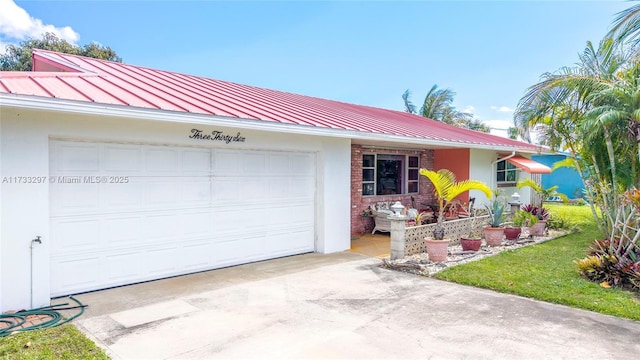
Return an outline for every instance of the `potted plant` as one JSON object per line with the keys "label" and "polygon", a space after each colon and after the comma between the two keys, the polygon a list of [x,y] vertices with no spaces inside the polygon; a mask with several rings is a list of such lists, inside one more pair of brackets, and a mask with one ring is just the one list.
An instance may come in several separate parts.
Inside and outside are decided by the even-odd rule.
{"label": "potted plant", "polygon": [[508,240],[517,240],[521,233],[523,225],[530,227],[537,223],[538,223],[538,218],[532,214],[528,212],[522,210],[518,210],[513,217],[512,221],[509,224],[505,229],[505,238]]}
{"label": "potted plant", "polygon": [[489,246],[501,246],[504,235],[504,228],[503,224],[506,214],[507,205],[506,201],[500,192],[496,190],[495,194],[495,198],[489,205],[485,205],[489,214],[489,224],[483,227],[484,231],[486,244]]}
{"label": "potted plant", "polygon": [[460,237],[460,244],[463,251],[479,251],[482,244],[482,239],[476,226],[476,217],[472,215],[470,223],[469,235],[465,237]]}
{"label": "potted plant", "polygon": [[533,236],[544,236],[546,228],[546,224],[549,217],[548,211],[544,208],[531,205],[526,205],[522,207],[522,211],[528,212],[529,213],[538,219],[537,223],[532,225],[529,229],[529,234]]}
{"label": "potted plant", "polygon": [[481,181],[473,180],[464,180],[457,182],[454,174],[449,169],[443,169],[435,171],[424,169],[419,170],[420,175],[427,177],[433,185],[434,189],[434,194],[437,199],[439,207],[437,222],[433,232],[433,239],[425,238],[427,249],[430,261],[439,262],[445,261],[447,256],[449,239],[445,239],[444,220],[444,212],[446,204],[458,196],[469,190],[478,190],[484,192],[491,199],[492,193],[489,187]]}

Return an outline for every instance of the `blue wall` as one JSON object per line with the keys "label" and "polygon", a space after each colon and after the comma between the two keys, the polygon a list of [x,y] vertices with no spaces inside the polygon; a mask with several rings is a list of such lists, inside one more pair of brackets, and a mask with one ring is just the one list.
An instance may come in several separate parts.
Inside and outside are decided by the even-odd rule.
{"label": "blue wall", "polygon": [[[583,184],[577,171],[571,168],[558,168],[550,174],[542,174],[542,185],[545,189],[555,185],[559,186],[557,191],[566,195],[570,198],[582,197]],[[560,154],[555,154],[553,155],[533,155],[531,159],[553,168],[554,163],[564,160],[567,156]]]}

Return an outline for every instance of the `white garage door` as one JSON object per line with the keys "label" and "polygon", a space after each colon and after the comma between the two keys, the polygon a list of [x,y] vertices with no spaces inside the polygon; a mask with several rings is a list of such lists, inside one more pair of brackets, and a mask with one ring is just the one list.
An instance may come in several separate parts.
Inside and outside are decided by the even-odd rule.
{"label": "white garage door", "polygon": [[52,297],[284,256],[314,251],[315,185],[316,157],[310,153],[298,153],[209,149],[152,145],[50,141],[50,216]]}

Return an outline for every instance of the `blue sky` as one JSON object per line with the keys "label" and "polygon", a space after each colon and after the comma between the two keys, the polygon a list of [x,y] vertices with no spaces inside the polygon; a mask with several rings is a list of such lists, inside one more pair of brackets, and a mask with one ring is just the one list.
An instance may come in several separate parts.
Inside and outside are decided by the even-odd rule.
{"label": "blue sky", "polygon": [[455,105],[461,110],[469,110],[492,127],[505,128],[512,123],[512,111],[528,86],[534,84],[543,72],[553,72],[563,66],[574,64],[589,39],[596,44],[606,33],[615,14],[634,4],[621,1],[451,1],[447,2],[427,1],[396,2],[386,1],[283,1],[24,1],[0,0],[0,40],[2,44],[15,43],[48,29],[79,45],[95,42],[112,47],[125,63],[203,76],[307,95],[366,105],[403,110],[401,95],[407,89],[411,89],[413,102],[419,105],[433,84],[456,91]]}

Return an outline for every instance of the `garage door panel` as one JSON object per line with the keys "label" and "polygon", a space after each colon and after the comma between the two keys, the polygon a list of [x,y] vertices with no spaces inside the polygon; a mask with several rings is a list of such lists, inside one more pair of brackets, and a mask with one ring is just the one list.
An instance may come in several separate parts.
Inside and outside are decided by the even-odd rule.
{"label": "garage door panel", "polygon": [[141,238],[141,230],[140,215],[129,215],[131,216],[113,217],[106,217],[102,219],[101,232],[102,235],[106,240],[108,248],[119,247],[117,248],[136,246]]}
{"label": "garage door panel", "polygon": [[[79,175],[128,177],[128,183],[108,184],[51,184],[51,254],[52,294],[56,296],[120,285],[306,252],[314,251],[315,197],[315,158],[314,154],[174,147],[154,145],[104,144],[52,141],[50,167],[52,176],[62,176],[67,170]],[[298,170],[296,166],[304,166],[306,170]]]}
{"label": "garage door panel", "polygon": [[211,165],[211,151],[207,149],[185,149],[182,153],[182,168],[183,172],[188,173],[202,173],[206,175],[210,175]]}
{"label": "garage door panel", "polygon": [[51,225],[52,243],[51,254],[70,253],[81,251],[88,251],[100,248],[100,222],[96,219],[74,219],[53,221]]}
{"label": "garage door panel", "polygon": [[143,269],[141,265],[144,263],[144,253],[136,251],[131,251],[108,256],[105,256],[105,260],[103,263],[102,269],[106,269],[106,284],[120,284],[132,281],[136,281]]}
{"label": "garage door panel", "polygon": [[283,153],[271,153],[268,157],[268,173],[274,175],[285,175],[290,173],[290,155]]}
{"label": "garage door panel", "polygon": [[239,183],[241,188],[240,192],[243,196],[242,200],[246,201],[255,202],[261,202],[268,199],[268,191],[267,184],[264,180],[256,179],[243,179],[243,181]]}
{"label": "garage door panel", "polygon": [[105,192],[104,201],[106,209],[104,210],[114,210],[118,211],[129,210],[136,210],[142,208],[144,184],[140,180],[130,176],[127,183],[107,183],[98,185],[100,191],[103,187]]}
{"label": "garage door panel", "polygon": [[176,256],[180,256],[184,261],[184,270],[191,270],[195,271],[208,268],[210,264],[214,264],[215,260],[211,246],[211,242],[207,240],[199,243],[189,244],[185,245],[181,248]]}
{"label": "garage door panel", "polygon": [[290,170],[292,175],[298,175],[307,176],[311,174],[315,173],[315,169],[316,163],[313,155],[309,154],[293,154],[290,158]]}
{"label": "garage door panel", "polygon": [[146,258],[144,262],[146,266],[145,272],[150,275],[169,276],[176,272],[179,268],[180,263],[177,258],[178,252],[178,246],[168,246],[166,247],[149,249],[146,254]]}
{"label": "garage door panel", "polygon": [[102,279],[100,276],[100,259],[97,255],[93,257],[86,257],[79,259],[61,259],[56,257],[52,257],[52,271],[51,275],[52,283],[52,296],[57,296],[76,292],[94,288],[100,284]]}
{"label": "garage door panel", "polygon": [[60,143],[53,150],[56,168],[60,170],[62,174],[73,175],[78,171],[84,174],[86,172],[99,172],[99,149],[97,144],[83,143]]}
{"label": "garage door panel", "polygon": [[174,174],[182,169],[180,149],[178,149],[163,147],[149,147],[145,154],[145,170],[150,173],[165,172],[163,173]]}
{"label": "garage door panel", "polygon": [[294,254],[302,252],[314,251],[307,240],[309,236],[313,236],[314,235],[304,228],[298,231],[290,231],[278,233],[270,233],[268,239],[269,243],[269,247],[273,249],[271,253],[272,256],[281,256]]}
{"label": "garage door panel", "polygon": [[235,200],[241,200],[243,197],[241,193],[242,188],[239,183],[232,178],[222,178],[224,179],[213,178],[213,185],[214,191],[213,198],[214,202],[230,201]]}
{"label": "garage door panel", "polygon": [[214,175],[222,176],[225,175],[233,175],[241,173],[241,169],[242,153],[235,151],[218,150],[214,152],[213,171]]}
{"label": "garage door panel", "polygon": [[290,198],[300,199],[304,199],[310,201],[314,199],[314,193],[310,193],[308,189],[313,188],[315,182],[313,178],[307,177],[303,177],[301,178],[293,178],[289,179],[290,189],[288,196]]}
{"label": "garage door panel", "polygon": [[252,174],[255,176],[262,176],[266,174],[266,154],[253,152],[254,153],[244,153],[242,157],[242,174]]}
{"label": "garage door panel", "polygon": [[[56,176],[56,182],[51,184],[50,191],[52,195],[51,200],[57,205],[52,209],[53,215],[64,213],[84,213],[88,211],[96,211],[100,209],[100,185],[96,184],[82,183],[83,179],[82,177],[61,176]],[[61,181],[72,181],[69,183],[64,183]]]}
{"label": "garage door panel", "polygon": [[164,209],[168,207],[175,207],[179,206],[180,201],[180,191],[179,184],[166,178],[148,178],[144,190],[144,200],[146,209]]}
{"label": "garage door panel", "polygon": [[207,209],[202,211],[196,212],[193,211],[185,212],[180,215],[180,226],[183,233],[189,237],[205,237],[211,234],[211,213],[209,209]]}
{"label": "garage door panel", "polygon": [[142,218],[142,224],[141,228],[145,230],[143,236],[145,238],[145,242],[149,242],[160,241],[168,239],[173,239],[179,232],[180,223],[175,214],[150,214]]}
{"label": "garage door panel", "polygon": [[103,147],[105,162],[104,160],[103,170],[112,174],[117,173],[136,174],[141,171],[142,159],[143,155],[142,150],[139,146],[129,145],[124,145],[108,144]]}
{"label": "garage door panel", "polygon": [[181,187],[182,197],[183,203],[187,205],[206,205],[210,204],[212,196],[211,193],[211,184],[208,176],[204,177],[194,178],[184,180]]}

